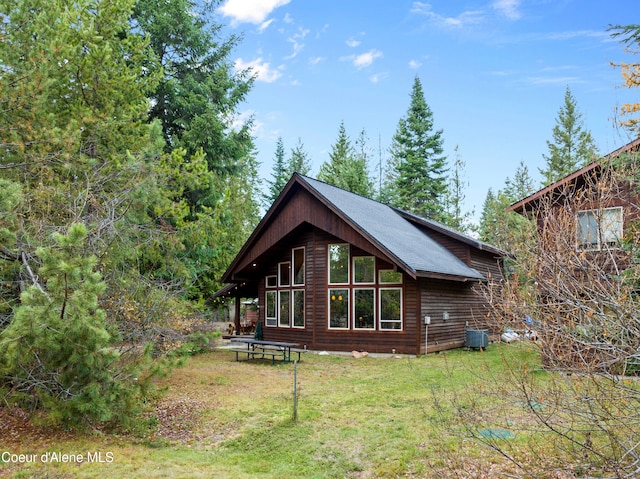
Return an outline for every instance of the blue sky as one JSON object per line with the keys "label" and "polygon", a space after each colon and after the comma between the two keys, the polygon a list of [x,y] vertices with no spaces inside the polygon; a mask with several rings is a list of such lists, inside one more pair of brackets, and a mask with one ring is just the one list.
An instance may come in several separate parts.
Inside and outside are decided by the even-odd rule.
{"label": "blue sky", "polygon": [[282,136],[287,152],[301,139],[311,159],[314,177],[336,139],[341,120],[353,142],[364,128],[368,136],[374,175],[380,155],[384,161],[399,119],[406,114],[414,76],[419,76],[437,128],[443,130],[445,153],[451,163],[455,156],[454,147],[466,165],[466,206],[478,216],[489,188],[501,189],[507,177],[512,177],[520,161],[524,161],[535,180],[540,181],[538,168],[542,167],[555,122],[568,85],[601,153],[610,152],[630,140],[625,133],[615,127],[617,105],[637,99],[640,92],[623,88],[620,71],[609,64],[634,58],[606,31],[609,25],[638,23],[638,0],[456,0],[409,1],[401,0],[225,0],[216,12],[229,33],[243,34],[242,42],[231,54],[237,68],[251,68],[256,76],[255,85],[241,109],[242,116],[253,115],[261,178],[270,178],[277,138]]}

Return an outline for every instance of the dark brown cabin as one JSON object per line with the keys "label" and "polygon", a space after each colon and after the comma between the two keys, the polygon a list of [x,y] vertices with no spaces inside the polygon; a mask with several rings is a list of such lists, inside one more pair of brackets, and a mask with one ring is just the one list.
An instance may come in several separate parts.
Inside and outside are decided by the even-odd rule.
{"label": "dark brown cabin", "polygon": [[[224,275],[223,282],[231,284],[218,294],[257,298],[264,339],[294,342],[311,350],[345,351],[360,350],[386,353],[425,354],[425,342],[428,338],[428,352],[464,346],[466,328],[476,329],[489,310],[479,286],[488,281],[501,281],[504,252],[437,223],[391,207],[310,178],[295,174],[247,241]],[[425,317],[431,318],[426,335]]]}

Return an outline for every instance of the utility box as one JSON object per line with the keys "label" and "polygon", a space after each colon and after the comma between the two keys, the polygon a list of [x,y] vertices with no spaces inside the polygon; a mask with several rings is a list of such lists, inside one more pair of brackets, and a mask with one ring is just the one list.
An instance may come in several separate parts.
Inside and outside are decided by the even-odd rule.
{"label": "utility box", "polygon": [[476,349],[485,349],[488,345],[488,341],[489,337],[488,330],[466,330],[466,347]]}

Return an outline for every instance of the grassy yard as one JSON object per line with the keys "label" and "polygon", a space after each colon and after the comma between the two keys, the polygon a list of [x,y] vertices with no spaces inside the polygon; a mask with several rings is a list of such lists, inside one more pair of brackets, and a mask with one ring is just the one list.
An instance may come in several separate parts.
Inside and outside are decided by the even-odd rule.
{"label": "grassy yard", "polygon": [[[272,366],[269,362],[236,362],[233,352],[217,350],[191,358],[162,383],[167,389],[135,433],[72,433],[31,426],[14,413],[0,410],[0,477],[82,478],[282,478],[480,477],[513,468],[508,462],[471,439],[455,411],[476,410],[484,404],[468,404],[464,401],[486,401],[486,428],[506,427],[518,419],[517,405],[510,411],[494,411],[490,397],[465,394],[486,387],[487,373],[499,378],[507,346],[493,345],[485,352],[459,350],[420,358],[395,357],[355,359],[343,356],[306,354],[298,365],[298,419],[293,422],[293,364]],[[536,356],[523,349],[515,354],[519,361],[532,362],[530,369],[534,371]],[[513,447],[519,447],[519,436],[509,440]]]}

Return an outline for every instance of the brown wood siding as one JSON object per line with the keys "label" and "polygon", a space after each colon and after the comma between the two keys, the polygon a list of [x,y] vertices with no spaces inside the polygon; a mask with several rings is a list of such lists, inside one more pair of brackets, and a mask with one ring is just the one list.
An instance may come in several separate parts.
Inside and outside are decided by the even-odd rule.
{"label": "brown wood siding", "polygon": [[[420,283],[421,291],[421,317],[429,316],[431,320],[428,330],[428,352],[432,352],[465,346],[466,329],[485,329],[484,319],[489,309],[482,294],[478,291],[479,283],[458,283],[427,279],[422,279]],[[425,324],[421,325],[421,353],[425,353]],[[449,319],[444,319],[446,313]]]}

